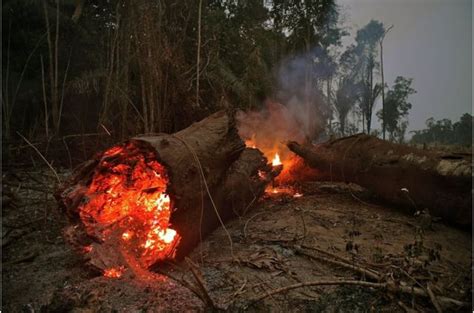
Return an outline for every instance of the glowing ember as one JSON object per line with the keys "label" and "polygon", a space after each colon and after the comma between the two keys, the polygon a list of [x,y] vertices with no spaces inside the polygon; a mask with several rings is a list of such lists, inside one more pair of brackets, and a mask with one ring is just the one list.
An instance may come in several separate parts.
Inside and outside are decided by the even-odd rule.
{"label": "glowing ember", "polygon": [[245,143],[246,147],[252,148],[255,149],[256,147],[255,143],[251,140],[246,140]]}
{"label": "glowing ember", "polygon": [[126,241],[130,240],[132,236],[132,232],[128,231],[124,232],[122,235],[122,239]]}
{"label": "glowing ember", "polygon": [[303,196],[304,195],[300,193],[296,191],[296,190],[293,186],[285,185],[281,185],[279,186],[267,186],[266,190],[265,191],[267,195],[268,196],[272,197],[274,195],[280,195],[291,196],[294,198],[298,198]]}
{"label": "glowing ember", "polygon": [[281,159],[280,161],[280,157],[278,153],[276,153],[272,161],[272,166],[277,166],[282,164]]}
{"label": "glowing ember", "polygon": [[103,273],[105,277],[114,278],[120,278],[125,271],[125,269],[122,265],[121,267],[113,268],[108,269],[103,272],[105,273]]}
{"label": "glowing ember", "polygon": [[[120,256],[137,259],[140,265],[145,268],[160,260],[174,257],[176,247],[179,242],[180,237],[175,230],[170,229],[171,203],[170,198],[166,191],[168,180],[166,169],[158,162],[154,152],[130,142],[110,149],[103,154],[86,194],[86,200],[80,208],[80,217],[86,227],[87,233],[103,242],[116,248]],[[119,267],[109,269],[103,273],[109,277],[120,277]]]}

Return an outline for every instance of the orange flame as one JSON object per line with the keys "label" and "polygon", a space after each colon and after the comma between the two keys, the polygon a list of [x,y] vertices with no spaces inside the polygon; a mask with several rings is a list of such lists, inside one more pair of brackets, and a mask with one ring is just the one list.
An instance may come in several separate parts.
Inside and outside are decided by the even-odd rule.
{"label": "orange flame", "polygon": [[278,153],[276,153],[272,161],[272,166],[275,166],[282,165],[282,163],[280,159],[280,157]]}
{"label": "orange flame", "polygon": [[[267,194],[286,194],[291,195],[295,198],[301,197],[303,195],[296,192],[296,190],[288,185],[294,182],[295,178],[302,174],[297,170],[303,167],[297,156],[292,155],[284,145],[280,144],[279,145],[275,144],[269,147],[269,145],[264,143],[261,145],[256,142],[253,135],[252,138],[245,141],[247,147],[252,148],[256,148],[262,151],[262,152],[269,160],[271,155],[273,157],[271,163],[273,167],[277,166],[281,166],[283,167],[280,173],[273,181],[271,185],[267,186],[266,191]],[[259,177],[264,178],[263,174],[259,172]]]}
{"label": "orange flame", "polygon": [[[155,151],[130,142],[110,149],[103,154],[88,190],[85,195],[86,201],[80,208],[80,217],[85,226],[88,234],[116,248],[119,254],[135,258],[144,269],[158,261],[167,258],[174,257],[176,247],[181,237],[171,228],[169,222],[172,210],[170,198],[166,192],[168,180],[166,169],[156,161]],[[104,275],[108,277],[121,277],[120,266],[105,270]]]}

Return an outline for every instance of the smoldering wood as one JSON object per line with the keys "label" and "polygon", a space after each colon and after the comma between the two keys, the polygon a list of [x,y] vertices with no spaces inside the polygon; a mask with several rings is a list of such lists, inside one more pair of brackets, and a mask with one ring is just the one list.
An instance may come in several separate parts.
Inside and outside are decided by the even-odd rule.
{"label": "smoldering wood", "polygon": [[[172,206],[176,210],[172,213],[170,221],[172,228],[180,234],[181,240],[177,248],[176,256],[179,260],[186,255],[208,234],[221,224],[219,220],[201,177],[202,170],[209,190],[218,212],[223,221],[245,212],[263,193],[268,182],[277,174],[259,150],[246,148],[235,127],[235,121],[231,115],[221,111],[174,134],[160,134],[136,137],[131,140],[140,145],[151,147],[156,151],[158,161],[166,167],[169,177],[168,193],[171,199]],[[99,153],[95,158],[82,164],[56,194],[59,206],[69,219],[70,225],[65,231],[66,240],[81,249],[95,240],[87,235],[79,217],[78,209],[101,157]],[[111,258],[110,247],[103,247],[102,251],[88,262],[101,270],[115,264]]]}
{"label": "smoldering wood", "polygon": [[381,199],[406,209],[412,213],[427,210],[431,216],[440,217],[445,221],[461,225],[471,225],[471,203],[472,155],[461,153],[446,153],[429,151],[381,140],[375,137],[363,134],[338,139],[315,145],[292,142],[288,142],[289,149],[304,159],[309,166],[317,170],[313,179],[342,181],[356,183],[368,189]]}

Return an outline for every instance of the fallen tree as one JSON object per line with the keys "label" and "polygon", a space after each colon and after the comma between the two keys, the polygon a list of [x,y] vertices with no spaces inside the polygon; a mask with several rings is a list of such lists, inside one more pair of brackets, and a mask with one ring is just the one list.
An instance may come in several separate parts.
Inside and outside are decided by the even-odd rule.
{"label": "fallen tree", "polygon": [[189,253],[204,236],[233,216],[243,214],[264,192],[266,184],[277,174],[259,150],[246,148],[235,127],[234,119],[224,112],[219,112],[175,134],[160,134],[137,137],[98,154],[95,158],[82,164],[56,194],[60,209],[69,217],[70,225],[65,231],[67,241],[87,255],[90,264],[112,276],[119,276],[127,268],[145,268],[160,260],[176,257],[181,258]]}
{"label": "fallen tree", "polygon": [[471,207],[472,179],[471,154],[445,153],[422,150],[381,140],[375,137],[362,134],[338,139],[315,145],[309,144],[288,143],[289,149],[304,159],[309,166],[317,170],[314,178],[325,180],[333,180],[357,183],[373,192],[380,198],[413,211],[422,211],[428,209],[430,215],[440,217],[444,220],[461,225],[470,225],[472,216]]}

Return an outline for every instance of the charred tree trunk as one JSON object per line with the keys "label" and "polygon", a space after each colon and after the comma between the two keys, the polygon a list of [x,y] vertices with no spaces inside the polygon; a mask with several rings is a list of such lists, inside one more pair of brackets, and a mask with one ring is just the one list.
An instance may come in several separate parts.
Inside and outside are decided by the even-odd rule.
{"label": "charred tree trunk", "polygon": [[421,150],[411,147],[392,143],[367,135],[360,134],[315,145],[307,144],[301,145],[295,142],[288,143],[289,149],[304,159],[309,166],[318,170],[317,178],[351,182],[356,183],[370,190],[383,200],[402,206],[414,211],[428,209],[430,214],[460,225],[471,225],[471,195],[472,191],[471,176],[471,154],[444,154]]}
{"label": "charred tree trunk", "polygon": [[[194,248],[204,236],[219,226],[220,222],[216,210],[223,221],[245,212],[264,192],[266,184],[276,175],[264,156],[259,150],[246,148],[235,127],[233,118],[223,112],[219,112],[175,134],[161,134],[137,137],[128,141],[141,149],[154,151],[157,161],[166,168],[169,180],[166,192],[171,199],[173,211],[169,221],[181,238],[176,250],[176,258],[182,258]],[[85,228],[79,215],[81,201],[86,201],[85,192],[94,177],[100,170],[98,165],[105,156],[101,153],[96,158],[83,164],[62,187],[56,195],[61,209],[69,218],[71,225],[66,232],[66,238],[76,246],[83,247],[95,239],[85,232]],[[104,249],[99,255],[94,255],[95,260],[89,262],[96,267],[102,270],[121,263],[111,257],[110,249]]]}

